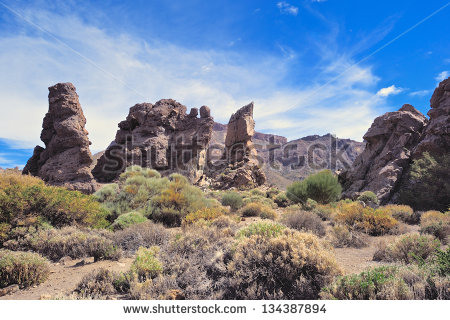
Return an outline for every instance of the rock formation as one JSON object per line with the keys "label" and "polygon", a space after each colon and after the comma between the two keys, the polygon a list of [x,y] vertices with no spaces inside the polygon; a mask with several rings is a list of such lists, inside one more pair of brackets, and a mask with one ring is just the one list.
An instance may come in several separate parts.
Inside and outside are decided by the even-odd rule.
{"label": "rock formation", "polygon": [[240,189],[247,189],[265,184],[266,178],[260,166],[261,165],[257,159],[257,152],[252,142],[252,138],[255,133],[254,129],[255,123],[253,119],[253,109],[254,107],[253,102],[240,109],[232,115],[227,126],[227,132],[225,140],[225,146],[221,161],[209,165],[210,170],[209,174],[213,179],[212,186],[217,189],[228,189],[232,187]]}
{"label": "rock formation", "polygon": [[59,83],[49,88],[49,111],[45,116],[43,122],[41,136],[41,140],[45,143],[45,148],[38,146],[35,147],[33,155],[28,161],[22,173],[38,176],[51,185],[64,186],[70,189],[78,190],[87,193],[95,192],[96,184],[90,171],[90,169],[93,159],[89,149],[90,142],[88,138],[88,133],[85,127],[86,121],[74,85],[70,83]]}
{"label": "rock formation", "polygon": [[427,114],[430,118],[429,123],[424,132],[423,137],[414,152],[414,158],[419,157],[424,152],[428,152],[441,154],[450,151],[450,78],[443,80],[435,90],[431,98],[430,103],[431,108]]}
{"label": "rock formation", "polygon": [[375,119],[371,127],[364,136],[364,139],[367,143],[365,149],[356,159],[351,169],[341,174],[340,178],[343,182],[344,190],[343,196],[353,198],[357,197],[361,192],[369,190],[375,192],[381,203],[385,203],[390,200],[397,188],[403,174],[407,172],[411,161],[411,157],[422,136],[422,133],[427,123],[427,118],[411,105],[406,104],[395,112],[389,112]]}
{"label": "rock formation", "polygon": [[424,151],[432,154],[441,155],[450,151],[450,77],[440,83],[431,98],[430,102],[431,108],[428,113],[430,119],[428,120],[419,112],[410,105],[404,105],[399,111],[387,113],[376,119],[364,138],[367,142],[366,149],[355,161],[351,170],[344,172],[340,177],[344,187],[343,197],[355,198],[360,192],[368,190],[375,192],[382,203],[393,202],[397,201],[400,190],[409,189],[411,182],[408,178],[412,161],[421,158]]}
{"label": "rock formation", "polygon": [[208,107],[204,106],[200,107],[200,117],[198,117],[199,110],[195,108],[191,109],[189,114],[186,113],[187,108],[174,100],[167,99],[158,101],[155,105],[148,103],[137,104],[130,108],[129,114],[126,119],[118,124],[119,128],[114,141],[110,144],[104,154],[99,158],[95,167],[92,172],[95,178],[100,182],[109,182],[115,180],[129,165],[138,165],[145,167],[152,168],[165,173],[178,172],[184,174],[194,183],[198,183],[203,178],[203,170],[206,163],[206,150],[210,141],[214,122]]}

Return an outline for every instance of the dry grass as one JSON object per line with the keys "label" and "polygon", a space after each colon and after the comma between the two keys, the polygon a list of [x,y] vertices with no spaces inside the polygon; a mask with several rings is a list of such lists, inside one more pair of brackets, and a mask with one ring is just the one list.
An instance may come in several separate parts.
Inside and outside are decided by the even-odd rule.
{"label": "dry grass", "polygon": [[318,236],[322,237],[326,234],[324,225],[323,224],[321,218],[314,213],[306,211],[301,211],[297,211],[286,213],[281,217],[281,222],[288,227],[299,231],[310,232],[314,233]]}

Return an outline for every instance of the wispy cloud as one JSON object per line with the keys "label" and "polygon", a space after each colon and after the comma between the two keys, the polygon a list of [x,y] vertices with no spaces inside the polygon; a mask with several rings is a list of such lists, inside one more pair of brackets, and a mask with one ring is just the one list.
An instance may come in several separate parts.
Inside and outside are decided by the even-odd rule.
{"label": "wispy cloud", "polygon": [[414,91],[409,93],[410,96],[417,97],[421,97],[429,95],[431,92],[431,90],[417,90],[419,91]]}
{"label": "wispy cloud", "polygon": [[403,91],[405,89],[394,86],[396,85],[391,85],[391,86],[380,89],[377,93],[377,96],[383,97],[387,97],[391,95],[395,95]]}
{"label": "wispy cloud", "polygon": [[317,68],[317,77],[304,86],[290,86],[283,84],[283,80],[292,72],[292,56],[248,55],[229,51],[189,49],[165,42],[144,40],[130,34],[110,34],[97,26],[88,23],[76,15],[59,15],[45,11],[29,10],[25,12],[27,17],[84,56],[96,63],[97,68],[55,41],[46,34],[29,28],[25,23],[20,33],[0,35],[0,90],[0,104],[8,107],[8,117],[0,118],[0,137],[19,140],[29,149],[40,143],[39,138],[43,117],[48,110],[47,87],[59,82],[74,82],[87,120],[87,127],[94,152],[104,149],[114,138],[118,123],[126,117],[129,107],[143,101],[154,102],[163,98],[173,98],[190,107],[210,106],[216,121],[226,122],[233,111],[250,101],[255,101],[255,117],[257,129],[286,136],[292,139],[311,134],[334,133],[341,137],[347,137],[360,140],[375,116],[388,110],[384,96],[376,94],[375,87],[379,79],[373,72],[370,66],[359,65],[349,69],[355,62],[350,56],[337,50],[330,52],[322,42],[323,50],[318,50],[322,57]]}
{"label": "wispy cloud", "polygon": [[448,78],[450,76],[450,72],[448,71],[442,71],[442,72],[438,74],[435,78],[435,80],[439,82],[444,80]]}
{"label": "wispy cloud", "polygon": [[277,3],[277,6],[282,14],[287,14],[296,16],[297,15],[299,10],[298,7],[296,7],[292,5],[285,1],[281,1]]}

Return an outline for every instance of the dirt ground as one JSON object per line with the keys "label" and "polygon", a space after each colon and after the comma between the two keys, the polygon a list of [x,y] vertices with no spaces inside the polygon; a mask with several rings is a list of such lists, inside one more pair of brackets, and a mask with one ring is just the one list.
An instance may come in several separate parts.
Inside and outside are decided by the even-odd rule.
{"label": "dirt ground", "polygon": [[[41,285],[36,286],[22,290],[0,297],[0,300],[35,300],[61,296],[71,293],[82,279],[86,275],[97,269],[104,268],[114,272],[123,272],[128,270],[133,262],[133,258],[123,258],[118,261],[105,261],[93,262],[93,258],[70,260],[64,265],[61,263],[52,263],[50,267],[50,272],[49,279]],[[84,259],[84,265],[80,265]]]}

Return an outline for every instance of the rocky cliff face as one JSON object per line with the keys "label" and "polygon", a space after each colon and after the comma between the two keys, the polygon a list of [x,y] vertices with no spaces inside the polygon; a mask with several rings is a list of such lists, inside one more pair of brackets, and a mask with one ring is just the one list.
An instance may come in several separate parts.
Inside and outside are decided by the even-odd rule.
{"label": "rocky cliff face", "polygon": [[450,152],[450,78],[442,81],[435,90],[431,98],[430,103],[431,108],[428,113],[430,120],[424,131],[423,137],[414,151],[414,157],[419,157],[424,152],[438,153]]}
{"label": "rocky cliff face", "polygon": [[232,187],[240,189],[247,189],[265,184],[266,179],[264,174],[260,167],[257,157],[257,152],[253,144],[252,139],[255,132],[254,129],[255,123],[253,119],[253,111],[254,105],[251,103],[240,109],[232,115],[227,126],[227,131],[225,139],[225,147],[220,161],[209,164],[209,174],[212,178],[212,186],[217,189],[228,189]]}
{"label": "rocky cliff face", "polygon": [[125,120],[119,123],[119,129],[114,140],[100,158],[92,172],[95,178],[100,182],[109,182],[115,180],[129,165],[139,165],[145,167],[152,168],[165,173],[178,172],[184,174],[195,184],[203,178],[203,170],[206,163],[206,150],[210,141],[214,122],[208,107],[202,106],[199,110],[193,107],[188,115],[186,112],[187,108],[174,100],[166,99],[158,101],[155,105],[148,103],[137,104],[130,108],[129,114]]}
{"label": "rocky cliff face", "polygon": [[353,198],[363,191],[371,191],[375,192],[382,203],[388,202],[391,198],[396,190],[402,176],[408,169],[410,164],[410,159],[415,148],[421,139],[422,133],[427,123],[426,117],[413,107],[407,104],[395,112],[389,112],[375,119],[371,127],[364,136],[364,139],[367,143],[364,152],[356,158],[352,168],[341,175],[344,187],[344,192],[343,196]]}
{"label": "rocky cliff face", "polygon": [[388,113],[376,119],[364,138],[367,142],[366,150],[355,160],[353,167],[348,171],[343,173],[340,177],[344,185],[344,197],[355,198],[360,192],[368,190],[375,192],[383,204],[397,200],[399,191],[410,187],[408,175],[412,161],[420,158],[424,152],[440,155],[450,152],[450,78],[441,82],[431,98],[430,102],[429,121],[423,115],[410,105],[404,105],[399,111]]}
{"label": "rocky cliff face", "polygon": [[93,159],[89,149],[90,142],[88,138],[88,133],[85,127],[86,121],[74,85],[70,83],[59,83],[49,88],[49,110],[43,121],[41,139],[45,143],[45,148],[38,146],[35,147],[33,155],[28,161],[22,173],[38,176],[51,185],[64,186],[70,189],[78,190],[87,193],[95,192],[96,184],[90,171],[90,169]]}

